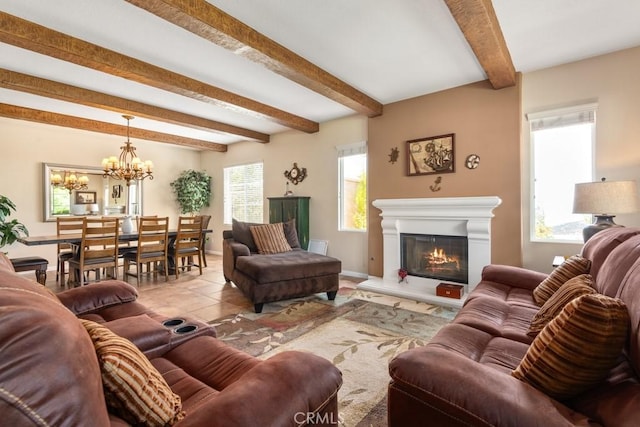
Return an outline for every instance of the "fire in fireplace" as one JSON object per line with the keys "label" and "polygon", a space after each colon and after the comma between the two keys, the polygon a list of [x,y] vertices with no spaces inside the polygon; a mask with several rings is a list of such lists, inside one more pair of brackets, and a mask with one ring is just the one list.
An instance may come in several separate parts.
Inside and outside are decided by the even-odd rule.
{"label": "fire in fireplace", "polygon": [[468,245],[466,236],[453,236],[410,234],[400,233],[401,251],[401,267],[407,271],[409,275],[468,284]]}

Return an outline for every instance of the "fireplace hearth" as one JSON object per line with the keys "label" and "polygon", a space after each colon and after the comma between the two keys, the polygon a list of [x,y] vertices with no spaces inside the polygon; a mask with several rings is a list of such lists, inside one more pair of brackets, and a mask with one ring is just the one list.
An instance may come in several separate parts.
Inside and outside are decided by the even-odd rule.
{"label": "fireplace hearth", "polygon": [[[459,307],[464,303],[466,297],[480,281],[483,267],[491,263],[491,221],[494,209],[501,204],[500,198],[493,196],[481,197],[401,199],[380,199],[373,201],[373,206],[381,210],[383,242],[383,277],[371,276],[357,287],[361,289],[438,304]],[[460,299],[445,298],[436,295],[436,287],[441,283],[455,283],[464,285],[464,296]],[[406,280],[398,281],[399,269],[406,269],[409,275]]]}

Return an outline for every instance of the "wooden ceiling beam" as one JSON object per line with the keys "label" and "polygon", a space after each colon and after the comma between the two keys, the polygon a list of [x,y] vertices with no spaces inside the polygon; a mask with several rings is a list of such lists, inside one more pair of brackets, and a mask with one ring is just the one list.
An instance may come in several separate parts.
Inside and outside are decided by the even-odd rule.
{"label": "wooden ceiling beam", "polygon": [[[23,107],[8,104],[0,103],[0,116],[15,119],[84,130],[107,134],[122,136],[127,137],[127,126],[120,125],[56,113]],[[137,128],[130,128],[130,137],[140,139],[176,145],[210,151],[221,152],[227,152],[227,145],[212,142]]]}
{"label": "wooden ceiling beam", "polygon": [[305,59],[204,0],[125,0],[139,7],[239,55],[255,62],[303,86],[369,117],[376,117],[383,113],[383,105]]}
{"label": "wooden ceiling beam", "polygon": [[492,85],[496,89],[513,86],[516,84],[516,72],[495,12],[491,0],[444,0]]}
{"label": "wooden ceiling beam", "polygon": [[96,45],[0,11],[0,41],[9,44],[133,81],[205,102],[240,113],[272,121],[287,127],[310,133],[318,132],[319,127],[318,123],[289,113],[208,84]]}
{"label": "wooden ceiling beam", "polygon": [[45,79],[16,72],[0,68],[0,87],[15,90],[64,101],[70,102],[149,119],[224,134],[240,136],[263,143],[268,143],[271,137],[266,134],[175,111],[135,101]]}

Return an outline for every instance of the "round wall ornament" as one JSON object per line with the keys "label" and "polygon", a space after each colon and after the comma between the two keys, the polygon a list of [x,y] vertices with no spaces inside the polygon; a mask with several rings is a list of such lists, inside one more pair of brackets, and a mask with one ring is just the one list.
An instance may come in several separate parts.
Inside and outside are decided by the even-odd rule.
{"label": "round wall ornament", "polygon": [[480,162],[480,156],[476,154],[472,154],[468,156],[467,157],[465,161],[465,166],[469,169],[475,169],[479,166]]}
{"label": "round wall ornament", "polygon": [[293,167],[291,169],[284,172],[284,176],[288,179],[295,185],[302,181],[306,178],[307,174],[306,168],[299,168],[297,163],[293,163]]}

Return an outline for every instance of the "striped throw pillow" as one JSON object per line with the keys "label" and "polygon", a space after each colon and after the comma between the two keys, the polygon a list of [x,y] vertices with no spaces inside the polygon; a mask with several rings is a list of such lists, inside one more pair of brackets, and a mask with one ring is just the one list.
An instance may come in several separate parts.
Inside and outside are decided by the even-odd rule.
{"label": "striped throw pillow", "polygon": [[534,340],[517,368],[512,372],[512,376],[529,384],[555,399],[567,399],[577,395],[600,383],[615,365],[628,336],[629,318],[627,309],[623,301],[595,293],[581,296],[568,303],[558,316],[547,325]]}
{"label": "striped throw pillow", "polygon": [[172,391],[162,376],[136,346],[128,340],[115,334],[105,327],[95,322],[80,319],[93,341],[100,365],[105,396],[108,405],[121,417],[134,425],[155,426],[164,426],[171,425],[185,417],[180,397]]}
{"label": "striped throw pillow", "polygon": [[593,287],[593,280],[590,274],[582,274],[569,280],[560,287],[544,304],[532,320],[528,331],[528,335],[534,337],[553,319],[557,316],[568,303],[579,296],[596,293]]}
{"label": "striped throw pillow", "polygon": [[285,236],[284,231],[283,223],[275,223],[256,226],[251,226],[250,230],[257,247],[260,254],[273,254],[287,252],[292,250]]}
{"label": "striped throw pillow", "polygon": [[536,303],[541,306],[548,300],[555,291],[567,281],[572,278],[582,274],[586,274],[590,272],[591,261],[578,255],[574,255],[566,260],[562,264],[552,271],[552,273],[535,288],[533,292],[533,296]]}

